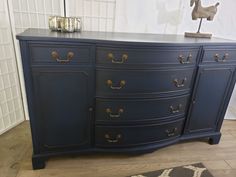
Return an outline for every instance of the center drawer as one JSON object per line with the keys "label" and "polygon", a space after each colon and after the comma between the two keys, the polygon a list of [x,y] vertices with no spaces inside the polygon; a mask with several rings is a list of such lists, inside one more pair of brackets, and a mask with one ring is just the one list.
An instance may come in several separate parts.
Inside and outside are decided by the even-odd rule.
{"label": "center drawer", "polygon": [[195,70],[192,68],[186,68],[182,69],[157,70],[107,70],[109,69],[103,70],[96,70],[96,95],[99,97],[110,96],[114,97],[123,96],[138,96],[143,95],[147,96],[150,95],[165,94],[169,94],[182,91],[188,92],[192,84],[192,80]]}
{"label": "center drawer", "polygon": [[185,116],[186,106],[188,102],[189,95],[183,95],[185,96],[170,97],[166,98],[150,99],[96,99],[96,123],[117,123],[124,122],[145,121],[165,120],[167,119],[179,116]]}
{"label": "center drawer", "polygon": [[199,47],[188,47],[178,46],[172,47],[174,46],[164,47],[157,47],[137,48],[133,48],[129,46],[126,47],[122,46],[115,46],[113,47],[97,47],[96,53],[97,59],[97,64],[99,65],[126,66],[139,66],[143,67],[145,65],[150,66],[159,65],[157,66],[168,65],[178,65],[182,66],[189,65],[195,65],[196,63]]}
{"label": "center drawer", "polygon": [[184,122],[183,118],[175,121],[164,123],[148,125],[132,126],[96,126],[95,129],[95,143],[97,147],[121,147],[138,145],[147,144],[160,141],[178,137],[181,133]]}

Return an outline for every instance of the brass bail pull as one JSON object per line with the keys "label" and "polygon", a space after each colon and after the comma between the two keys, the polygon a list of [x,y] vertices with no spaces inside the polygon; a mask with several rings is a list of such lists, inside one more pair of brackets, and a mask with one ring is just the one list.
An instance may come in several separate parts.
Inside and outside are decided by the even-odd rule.
{"label": "brass bail pull", "polygon": [[171,105],[170,107],[171,113],[175,114],[173,113],[179,113],[181,111],[182,105],[183,104],[180,104],[176,107],[175,107]]}
{"label": "brass bail pull", "polygon": [[186,80],[187,82],[187,78],[186,77],[180,81],[178,80],[180,79],[174,79],[173,81],[176,87],[179,88],[186,86],[185,85]]}
{"label": "brass bail pull", "polygon": [[118,143],[119,141],[122,137],[122,135],[121,134],[117,134],[115,137],[111,137],[109,134],[105,134],[105,138],[108,143]]}
{"label": "brass bail pull", "polygon": [[186,60],[185,57],[183,55],[179,55],[179,57],[178,58],[180,63],[183,64],[187,64],[191,63],[192,58],[192,54],[191,53],[187,56]]}
{"label": "brass bail pull", "polygon": [[125,54],[122,55],[120,60],[116,60],[114,54],[112,53],[108,53],[107,58],[113,62],[111,63],[117,64],[121,64],[128,60],[128,56],[129,55]]}
{"label": "brass bail pull", "polygon": [[67,58],[65,59],[60,59],[60,57],[57,51],[52,51],[51,54],[52,59],[53,59],[60,63],[66,63],[70,62],[73,58],[74,57],[74,53],[70,51],[70,52],[67,53]]}
{"label": "brass bail pull", "polygon": [[113,83],[113,81],[111,80],[107,80],[107,84],[111,89],[115,90],[119,90],[123,88],[125,86],[126,82],[127,81],[123,80],[120,81],[118,86],[114,86]]}
{"label": "brass bail pull", "polygon": [[178,130],[178,128],[176,127],[172,129],[167,129],[166,132],[168,137],[175,136]]}
{"label": "brass bail pull", "polygon": [[111,109],[109,107],[108,109],[107,107],[106,112],[109,116],[111,118],[117,118],[121,117],[121,115],[124,111],[122,108],[118,109],[117,113],[113,113]]}
{"label": "brass bail pull", "polygon": [[214,57],[216,62],[226,62],[227,58],[228,60],[229,54],[227,53],[226,52],[222,58],[221,59],[219,54],[215,54]]}

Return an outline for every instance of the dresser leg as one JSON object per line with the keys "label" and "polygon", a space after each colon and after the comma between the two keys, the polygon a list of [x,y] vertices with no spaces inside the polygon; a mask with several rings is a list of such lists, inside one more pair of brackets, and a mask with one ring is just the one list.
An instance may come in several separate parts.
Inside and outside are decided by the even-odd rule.
{"label": "dresser leg", "polygon": [[209,138],[209,144],[214,145],[219,143],[221,137],[221,133],[218,134],[213,136]]}
{"label": "dresser leg", "polygon": [[42,169],[45,168],[45,158],[39,157],[34,157],[33,155],[32,160],[32,166],[34,170],[38,169]]}

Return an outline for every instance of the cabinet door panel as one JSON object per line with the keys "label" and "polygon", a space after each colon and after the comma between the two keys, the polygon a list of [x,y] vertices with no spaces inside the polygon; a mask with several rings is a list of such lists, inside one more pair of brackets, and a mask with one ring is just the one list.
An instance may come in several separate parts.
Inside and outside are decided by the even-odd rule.
{"label": "cabinet door panel", "polygon": [[91,99],[90,100],[91,95],[89,92],[89,71],[79,71],[74,72],[60,71],[44,71],[34,72],[34,86],[36,91],[35,96],[36,101],[37,105],[37,121],[40,127],[39,134],[40,134],[41,146],[45,149],[65,147],[78,146],[86,146],[90,144],[90,119],[88,109],[90,105]]}
{"label": "cabinet door panel", "polygon": [[222,112],[224,112],[225,99],[229,91],[229,87],[232,79],[234,68],[229,66],[219,68],[208,68],[200,67],[197,82],[195,89],[196,90],[193,97],[193,100],[189,114],[189,121],[187,131],[191,132],[208,131],[215,131],[219,120],[223,118]]}

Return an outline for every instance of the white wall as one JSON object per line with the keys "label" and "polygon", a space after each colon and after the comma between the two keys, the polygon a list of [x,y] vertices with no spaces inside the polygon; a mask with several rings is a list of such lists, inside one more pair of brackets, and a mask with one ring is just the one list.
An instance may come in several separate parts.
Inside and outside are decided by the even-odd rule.
{"label": "white wall", "polygon": [[[190,0],[128,0],[117,0],[116,5],[115,31],[130,32],[153,33],[159,33],[182,34],[186,31],[197,31],[199,21],[192,21],[191,17],[191,13],[192,9],[190,6]],[[234,15],[236,6],[236,0],[202,0],[202,5],[211,5],[220,2],[220,6],[218,8],[218,12],[213,22],[204,20],[202,26],[202,32],[212,32],[214,36],[228,38],[236,40],[236,32],[232,29],[236,29],[236,15]]]}
{"label": "white wall", "polygon": [[82,19],[82,28],[83,30],[92,31],[115,31],[116,5],[116,3],[120,0],[66,0],[67,4],[67,15],[70,16],[74,16],[81,17]]}

